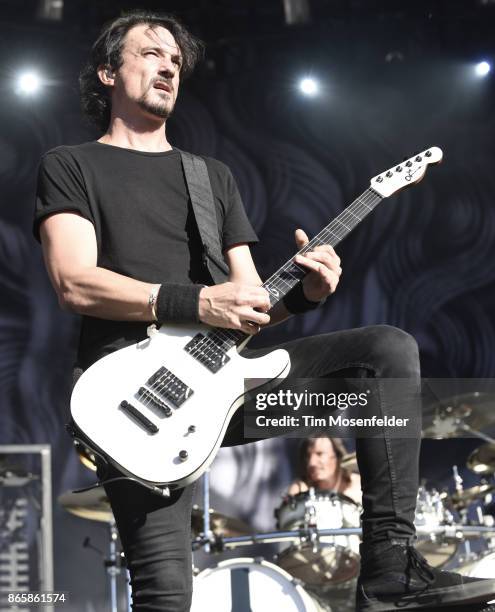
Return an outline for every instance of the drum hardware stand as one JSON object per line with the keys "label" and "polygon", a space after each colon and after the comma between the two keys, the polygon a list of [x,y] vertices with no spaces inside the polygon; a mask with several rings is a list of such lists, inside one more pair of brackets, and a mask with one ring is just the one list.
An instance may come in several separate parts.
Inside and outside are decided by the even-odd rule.
{"label": "drum hardware stand", "polygon": [[463,419],[459,419],[457,424],[460,429],[466,432],[471,434],[476,437],[481,439],[488,443],[495,444],[495,439],[479,431],[472,428],[468,425],[461,420]]}
{"label": "drum hardware stand", "polygon": [[199,575],[200,571],[195,565],[194,560],[194,552],[204,548],[205,553],[213,552],[212,547],[212,538],[213,534],[210,530],[209,503],[209,475],[210,469],[207,469],[203,474],[202,480],[203,506],[203,536],[199,535],[192,543],[192,570],[193,576]]}
{"label": "drum hardware stand", "polygon": [[452,469],[456,492],[461,493],[462,493],[463,489],[463,480],[458,471],[457,465],[453,465]]}
{"label": "drum hardware stand", "polygon": [[318,551],[320,542],[319,541],[319,532],[315,525],[308,528],[308,530],[307,541],[311,543],[312,545],[312,551],[315,555]]}
{"label": "drum hardware stand", "polygon": [[484,521],[484,517],[482,509],[479,505],[476,507],[476,511],[478,522],[481,524],[485,524]]}
{"label": "drum hardware stand", "polygon": [[[203,473],[202,480],[203,508],[203,533],[198,536],[193,540],[192,547],[193,553],[203,548],[205,553],[219,553],[224,552],[223,536],[214,534],[210,528],[210,515],[209,511],[210,505],[210,497],[209,493],[210,485],[209,477],[210,469],[208,469]],[[193,573],[199,573],[194,564],[194,558],[193,561]]]}
{"label": "drum hardware stand", "polygon": [[[306,529],[268,532],[244,536],[222,538],[222,542],[225,549],[246,545],[251,545],[259,543],[273,543],[298,540],[310,541],[310,530]],[[417,535],[422,539],[428,539],[432,534],[437,535],[444,535],[451,538],[461,539],[465,535],[495,535],[495,527],[472,526],[458,525],[446,525],[444,526],[423,528],[417,528]],[[339,536],[362,535],[362,529],[358,527],[353,528],[315,529],[319,536]],[[205,537],[202,541],[206,541]]]}
{"label": "drum hardware stand", "polygon": [[[463,555],[461,556],[462,562],[467,562],[477,556],[472,552],[470,540],[466,538],[463,538],[462,545],[464,549]],[[453,465],[452,469],[456,492],[460,494],[463,492],[463,480],[459,473],[457,465]],[[461,518],[461,525],[467,525],[468,521],[468,511],[467,507],[461,510],[459,514]],[[464,429],[464,423],[460,423],[460,427]],[[466,428],[470,429],[466,424]]]}
{"label": "drum hardware stand", "polygon": [[[457,465],[453,465],[452,468],[454,484],[455,484],[455,491],[459,494],[463,493],[463,480],[459,473]],[[467,525],[468,519],[467,521],[468,508],[462,508],[459,512],[461,519],[461,525]]]}
{"label": "drum hardware stand", "polygon": [[319,547],[319,536],[317,527],[316,512],[315,505],[310,502],[316,500],[315,489],[314,487],[309,487],[309,499],[306,503],[304,522],[307,526],[307,538],[302,537],[301,540],[307,539],[305,540],[312,544],[312,552],[316,554]]}
{"label": "drum hardware stand", "polygon": [[120,567],[117,566],[117,543],[118,533],[114,520],[109,522],[109,533],[110,537],[109,544],[109,556],[104,562],[109,577],[110,595],[110,602],[111,612],[117,612],[118,608],[117,599],[117,575],[120,574]]}
{"label": "drum hardware stand", "polygon": [[210,542],[212,538],[212,533],[210,529],[210,518],[209,513],[210,505],[210,501],[209,488],[210,490],[209,474],[210,470],[208,468],[203,475],[203,506],[204,510],[203,515],[203,531],[206,541],[204,545],[204,549],[206,553],[210,553],[211,549],[211,545]]}
{"label": "drum hardware stand", "polygon": [[[118,532],[114,519],[108,522],[109,528],[109,553],[107,558],[104,558],[104,553],[98,548],[91,544],[89,536],[83,541],[83,547],[88,548],[100,554],[103,558],[103,562],[109,579],[110,595],[110,608],[111,612],[118,612],[117,585],[117,577],[120,575],[123,563],[123,555],[118,553],[117,548]],[[131,590],[129,577],[127,572],[126,587],[126,608],[128,612],[131,612]]]}

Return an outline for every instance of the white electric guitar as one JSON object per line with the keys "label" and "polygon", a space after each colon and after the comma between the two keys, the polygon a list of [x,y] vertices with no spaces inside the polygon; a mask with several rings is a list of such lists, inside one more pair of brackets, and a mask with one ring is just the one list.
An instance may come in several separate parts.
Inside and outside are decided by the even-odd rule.
{"label": "white electric guitar", "polygon": [[[289,354],[280,348],[260,358],[246,359],[238,353],[250,337],[239,331],[198,325],[163,325],[144,341],[117,351],[97,361],[79,379],[72,393],[71,411],[76,433],[98,452],[103,454],[125,474],[135,478],[150,486],[174,488],[184,486],[198,478],[211,464],[220,445],[233,414],[244,401],[245,379],[277,380],[285,378],[290,368]],[[427,166],[442,161],[442,151],[435,146],[372,178],[369,188],[298,252],[304,253],[319,245],[328,244],[335,246],[385,198],[418,181],[424,176]],[[290,259],[262,285],[269,294],[272,307],[279,302],[308,272]]]}

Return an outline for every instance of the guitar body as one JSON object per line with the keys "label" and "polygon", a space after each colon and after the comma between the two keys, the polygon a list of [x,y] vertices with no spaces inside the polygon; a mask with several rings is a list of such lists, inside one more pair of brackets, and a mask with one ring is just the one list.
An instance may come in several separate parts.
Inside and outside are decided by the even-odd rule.
{"label": "guitar body", "polygon": [[[217,372],[212,372],[185,350],[186,345],[199,333],[206,334],[209,329],[203,326],[163,326],[146,340],[115,352],[97,361],[78,380],[71,397],[71,414],[76,426],[99,452],[103,452],[118,468],[142,481],[159,486],[180,487],[194,481],[209,467],[222,441],[228,425],[234,413],[244,402],[245,379],[260,379],[264,381],[286,377],[290,368],[290,359],[286,350],[278,349],[260,358],[248,359],[242,357],[235,346],[227,352],[228,360]],[[149,388],[145,383],[161,368],[165,368],[190,389],[191,394],[178,407],[161,397],[161,406],[150,400],[159,394],[154,391],[139,395],[138,389]],[[149,421],[146,427],[127,410],[122,410],[122,402],[126,402]],[[160,384],[155,384],[156,389],[160,390]]]}

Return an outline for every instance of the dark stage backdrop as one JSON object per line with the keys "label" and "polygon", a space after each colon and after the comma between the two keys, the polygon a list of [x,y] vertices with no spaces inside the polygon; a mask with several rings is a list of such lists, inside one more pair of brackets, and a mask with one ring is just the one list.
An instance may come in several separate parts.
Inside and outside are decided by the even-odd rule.
{"label": "dark stage backdrop", "polygon": [[[313,69],[326,85],[318,98],[301,98],[295,87],[296,70],[291,63],[290,44],[270,50],[265,42],[263,50],[251,50],[252,59],[236,71],[205,69],[182,90],[169,132],[172,143],[191,152],[213,156],[228,164],[236,177],[248,214],[261,240],[253,254],[264,278],[295,252],[293,231],[301,226],[311,237],[367,187],[370,178],[416,151],[435,145],[444,149],[444,164],[430,169],[422,183],[384,202],[338,249],[345,270],[337,292],[322,309],[268,330],[252,343],[261,346],[297,337],[352,327],[385,323],[398,326],[414,335],[420,346],[424,376],[491,377],[495,370],[495,256],[495,134],[493,85],[470,79],[465,66],[437,58],[391,64],[367,62],[365,46],[356,59],[339,55]],[[37,165],[42,153],[57,145],[78,143],[96,136],[80,119],[75,76],[86,42],[67,55],[66,40],[45,41],[32,37],[32,55],[43,50],[46,67],[59,66],[54,84],[38,99],[19,99],[2,84],[0,135],[1,166],[0,275],[3,296],[0,317],[0,443],[50,443],[54,451],[54,494],[92,482],[93,476],[79,464],[64,429],[71,372],[78,329],[78,318],[60,311],[43,266],[41,250],[30,233]],[[258,529],[274,528],[273,509],[291,478],[296,441],[277,440],[222,451],[212,469],[213,504],[218,510],[244,519]],[[104,548],[105,528],[68,516],[55,503],[56,587],[73,591],[73,610],[103,610],[104,572],[94,553],[82,548],[82,540],[88,532]],[[437,486],[447,483],[452,463],[463,465],[474,441],[424,442],[421,473]],[[3,45],[13,44],[6,34]]]}

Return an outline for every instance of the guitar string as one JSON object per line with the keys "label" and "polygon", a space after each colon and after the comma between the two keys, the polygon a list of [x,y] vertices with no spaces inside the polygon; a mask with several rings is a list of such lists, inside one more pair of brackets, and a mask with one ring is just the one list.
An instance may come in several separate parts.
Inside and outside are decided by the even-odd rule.
{"label": "guitar string", "polygon": [[[383,198],[369,188],[340,214],[337,218],[332,221],[329,225],[331,225],[337,221],[343,225],[346,229],[341,235],[326,228],[323,230],[298,252],[306,252],[312,249],[315,239],[318,238],[321,245],[323,239],[332,236],[340,241],[344,237],[354,228],[355,224],[349,228],[343,222],[343,220],[358,219],[358,224],[370,212],[375,208],[367,205],[375,199],[375,207]],[[291,289],[296,283],[292,285],[280,278],[280,273],[291,269],[295,266],[300,271],[306,273],[303,268],[294,263],[293,257],[262,284],[264,288],[272,283],[275,284],[275,289],[284,290],[283,286],[276,287],[277,281],[284,284]],[[210,332],[209,336],[215,335],[220,336],[226,336],[225,341],[231,340],[235,342],[238,339],[234,337],[239,335],[240,330],[227,330],[223,328],[219,328],[213,332]],[[360,205],[364,205],[359,212],[365,214],[360,217],[352,213],[349,215],[350,210],[353,206],[356,213]],[[208,342],[202,341],[201,348],[208,347]],[[249,334],[240,333],[245,336]],[[297,279],[298,282],[302,279]]]}
{"label": "guitar string", "polygon": [[[301,249],[297,252],[303,254],[311,250],[315,246],[329,242],[324,242],[328,237],[336,239],[332,246],[337,244],[359,223],[372,211],[384,197],[370,187],[361,194],[318,234]],[[196,357],[200,354],[208,358],[216,351],[224,349],[226,344],[228,351],[239,340],[245,339],[249,335],[241,331],[221,328],[217,328],[204,336],[190,352],[191,356]],[[277,291],[276,296],[268,290],[270,295],[276,298],[276,304],[279,300],[279,289],[283,291],[284,286],[277,287],[277,283],[283,283],[291,290],[301,279],[291,273],[295,268],[305,276],[308,272],[295,263],[292,257],[263,283],[264,288],[268,287]],[[155,391],[169,391],[177,382],[173,378],[167,383],[167,372],[148,386]],[[297,281],[293,284],[284,280],[281,275],[284,271]],[[340,236],[336,224],[342,224],[345,229]],[[343,221],[350,221],[350,227]],[[154,401],[151,396],[149,402]],[[171,377],[175,377],[171,371]]]}
{"label": "guitar string", "polygon": [[[357,219],[358,223],[378,204],[382,197],[369,188],[357,198],[328,225],[330,226],[336,223],[341,223],[346,229],[340,236],[336,227],[334,232],[327,226],[303,248],[298,252],[303,253],[312,249],[316,241],[320,243],[328,237],[332,236],[339,241],[358,224],[352,219]],[[230,330],[219,328],[204,337],[190,353],[194,358],[201,354],[208,359],[215,351],[224,349],[227,343],[227,350],[231,348],[239,338],[237,336],[248,336],[238,330]],[[264,286],[274,283],[277,290],[277,280],[285,284],[290,289],[294,286],[279,277],[280,273],[296,267],[300,272],[304,271],[301,267],[294,263],[292,258],[265,282]],[[168,372],[161,376],[148,387],[157,393],[170,391],[174,386],[178,386],[177,381],[172,378],[167,383]],[[148,391],[148,396],[146,405],[153,402],[152,394]],[[344,218],[347,222],[349,218],[354,224],[349,227],[344,223]],[[376,199],[373,208],[367,205]],[[289,273],[294,279],[301,280]],[[359,214],[353,214],[352,209]],[[278,287],[283,290],[283,286]],[[220,344],[216,341],[220,339]]]}
{"label": "guitar string", "polygon": [[[352,219],[357,219],[358,223],[374,208],[367,205],[376,199],[375,206],[383,198],[369,188],[331,222],[329,226],[339,222],[346,228],[340,236],[337,228],[333,231],[326,227],[304,247],[299,252],[303,253],[312,249],[315,242],[321,242],[330,236],[340,240],[358,224]],[[247,336],[238,330],[228,330],[220,328],[210,333],[197,343],[196,347],[190,352],[191,356],[196,357],[200,354],[208,359],[217,351],[224,349],[227,343],[227,351],[235,344],[237,340]],[[304,272],[291,258],[275,273],[265,282],[264,287],[272,283],[278,291],[276,284],[278,279],[290,289],[294,286],[279,278],[280,272],[287,271],[295,266],[299,271]],[[165,373],[156,380],[149,388],[158,393],[170,391],[178,383],[172,378],[167,382],[168,373]],[[348,223],[350,219],[355,226],[348,227],[344,222],[344,218]],[[145,404],[153,403],[153,396],[148,392],[150,396]],[[353,214],[352,209],[359,214]],[[284,288],[279,285],[280,290]]]}
{"label": "guitar string", "polygon": [[[225,344],[229,345],[232,340],[235,342],[237,334],[222,329],[209,334],[190,352],[191,356],[196,357],[200,354],[204,357],[210,358],[215,351],[222,350]],[[333,221],[329,226],[336,222],[343,224],[347,231],[351,231],[354,226],[349,227],[342,221],[351,219],[351,215],[360,222],[364,218],[363,211],[366,215],[373,209],[367,204],[377,198],[377,203],[382,198],[369,189],[362,194],[365,195],[358,198]],[[174,386],[178,386],[177,381],[172,378],[168,373],[165,373],[155,381],[152,385],[148,385],[155,393],[160,395],[164,392],[171,391]],[[294,265],[302,272],[301,268],[291,260],[282,266],[264,285],[268,285],[273,278],[275,287],[280,271],[286,271],[293,268]],[[340,236],[328,228],[324,228],[311,242],[320,242],[325,239],[326,235],[331,234],[339,240],[347,233],[346,231]],[[148,392],[149,397],[145,397],[145,405],[153,404],[153,397],[152,393]],[[313,245],[308,244],[300,251],[305,252],[311,249]],[[360,206],[360,216],[351,212],[352,207],[357,213]],[[292,288],[290,284],[286,282],[287,287]]]}
{"label": "guitar string", "polygon": [[[177,379],[176,375],[169,370],[156,379],[152,384],[146,386],[152,391],[148,391],[145,386],[146,394],[150,397],[145,397],[146,401],[140,400],[147,407],[158,400],[162,402],[165,399],[172,403],[170,399],[166,397],[162,399],[159,394],[162,392],[172,391],[174,386],[179,387],[179,383],[173,378]],[[164,405],[169,408],[168,403]],[[171,379],[167,382],[167,378]],[[174,409],[178,407],[174,405]],[[178,379],[181,383],[180,379]],[[183,383],[186,387],[185,383]]]}
{"label": "guitar string", "polygon": [[[218,341],[220,340],[221,345],[230,344],[229,349],[234,346],[237,340],[247,336],[247,334],[239,334],[240,330],[229,330],[227,331],[222,328],[218,328],[204,337],[190,353],[194,358],[201,354],[207,358],[211,357],[215,351],[224,349],[222,345],[220,349]],[[349,231],[353,230],[353,226],[349,227],[343,223],[343,218],[347,221],[352,218],[357,219],[359,223],[373,208],[367,205],[376,198],[375,206],[382,198],[369,188],[352,203],[336,218],[328,225],[332,225],[336,220],[342,224],[347,229],[340,236],[334,232],[329,232],[341,240]],[[287,262],[262,285],[266,287],[274,278],[276,286],[276,280],[281,271],[286,271],[294,265],[296,265],[302,273],[303,270],[293,262],[293,257]],[[320,241],[328,235],[328,231],[325,227],[321,232],[306,245],[300,252],[306,252],[312,249],[314,243],[316,238]],[[349,212],[352,207],[358,215]],[[293,288],[287,283],[285,283],[288,287]]]}

